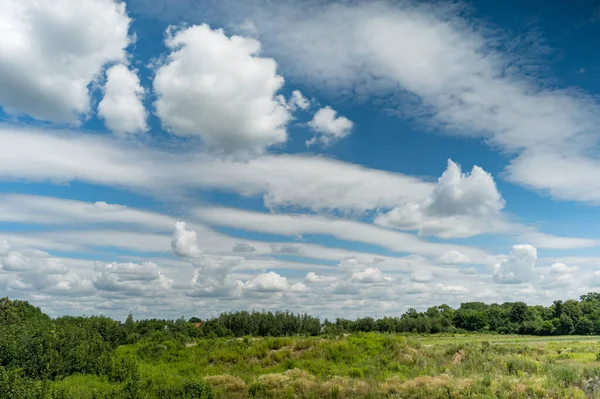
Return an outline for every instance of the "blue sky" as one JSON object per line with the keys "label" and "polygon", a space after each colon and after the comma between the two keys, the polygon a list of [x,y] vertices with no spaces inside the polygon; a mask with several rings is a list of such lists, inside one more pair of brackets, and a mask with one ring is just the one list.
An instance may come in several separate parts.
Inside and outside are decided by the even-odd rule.
{"label": "blue sky", "polygon": [[408,308],[477,300],[489,302],[520,300],[538,304],[594,291],[600,283],[598,222],[600,197],[598,143],[600,59],[595,54],[599,11],[594,2],[423,2],[307,1],[301,8],[294,2],[95,0],[84,3],[56,0],[41,4],[27,0],[0,5],[0,22],[8,27],[0,42],[0,102],[0,295],[29,300],[52,314],[105,314],[122,319],[131,311],[138,317],[206,316],[237,309],[290,309],[325,317],[400,314]]}

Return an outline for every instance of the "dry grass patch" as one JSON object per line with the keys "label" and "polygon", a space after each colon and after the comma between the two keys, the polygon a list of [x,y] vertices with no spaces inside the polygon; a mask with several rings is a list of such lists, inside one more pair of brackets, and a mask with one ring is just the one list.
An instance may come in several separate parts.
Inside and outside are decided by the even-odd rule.
{"label": "dry grass patch", "polygon": [[229,375],[213,375],[204,377],[204,380],[216,391],[220,393],[224,393],[228,394],[237,393],[241,394],[246,392],[247,388],[246,384],[243,380],[238,377],[233,376]]}
{"label": "dry grass patch", "polygon": [[387,395],[394,394],[408,394],[415,393],[432,394],[437,393],[441,390],[445,391],[450,394],[455,394],[471,387],[473,383],[470,378],[453,378],[446,374],[436,376],[421,376],[405,381],[396,377],[391,378],[385,381],[382,386],[383,393]]}
{"label": "dry grass patch", "polygon": [[465,352],[462,350],[460,350],[456,352],[452,359],[452,364],[460,364],[463,360],[465,356]]}

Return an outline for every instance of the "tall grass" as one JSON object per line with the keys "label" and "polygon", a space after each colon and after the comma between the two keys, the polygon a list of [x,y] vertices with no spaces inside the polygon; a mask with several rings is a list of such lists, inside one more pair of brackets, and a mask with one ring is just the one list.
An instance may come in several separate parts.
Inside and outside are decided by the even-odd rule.
{"label": "tall grass", "polygon": [[489,398],[584,398],[589,380],[600,376],[600,366],[597,362],[595,344],[588,339],[550,340],[476,335],[464,336],[408,336],[372,333],[362,333],[346,336],[328,337],[230,338],[200,339],[194,347],[165,342],[160,342],[166,349],[141,342],[119,348],[116,356],[125,359],[134,359],[139,363],[138,377],[129,377],[113,382],[103,377],[73,376],[54,382],[51,388],[55,399],[80,398],[150,398],[192,397],[251,398]]}

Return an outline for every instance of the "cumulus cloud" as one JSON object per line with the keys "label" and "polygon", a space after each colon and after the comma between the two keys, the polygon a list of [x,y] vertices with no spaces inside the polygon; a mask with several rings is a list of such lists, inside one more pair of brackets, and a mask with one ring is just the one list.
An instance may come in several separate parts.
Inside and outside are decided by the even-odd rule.
{"label": "cumulus cloud", "polygon": [[437,259],[439,263],[446,264],[466,264],[471,263],[471,259],[467,256],[456,250],[451,250],[443,254]]}
{"label": "cumulus cloud", "polygon": [[14,280],[9,283],[9,288],[15,290],[36,291],[56,295],[80,297],[94,295],[96,292],[91,281],[81,277],[78,274],[71,271],[58,272],[41,272],[30,272],[19,274]]}
{"label": "cumulus cloud", "polygon": [[550,267],[550,273],[555,274],[561,275],[575,272],[579,270],[579,267],[575,266],[567,266],[569,265],[563,263],[557,262],[558,263],[553,263]]}
{"label": "cumulus cloud", "polygon": [[526,282],[532,278],[534,268],[537,258],[537,251],[535,247],[527,244],[521,245],[514,245],[510,253],[510,255],[494,266],[493,278],[497,283],[508,284],[514,284]]}
{"label": "cumulus cloud", "polygon": [[0,241],[0,271],[11,274],[7,287],[13,290],[22,291],[34,291],[63,296],[86,296],[93,295],[95,291],[90,280],[82,277],[70,270],[60,259],[56,258],[45,252],[33,249],[15,247],[6,239]]}
{"label": "cumulus cloud", "polygon": [[27,114],[37,119],[72,123],[88,112],[90,99],[88,87],[97,77],[107,63],[125,60],[125,47],[131,43],[128,33],[130,19],[127,15],[124,2],[112,0],[92,0],[81,2],[74,0],[41,1],[29,0],[8,0],[0,3],[0,24],[3,28],[0,40],[0,57],[3,61],[0,66],[0,103],[7,112],[14,114]]}
{"label": "cumulus cloud", "polygon": [[319,134],[306,142],[307,147],[319,143],[323,145],[328,146],[332,144],[336,141],[349,135],[353,127],[353,122],[342,116],[337,116],[337,112],[327,105],[326,107],[319,109],[308,124],[309,127]]}
{"label": "cumulus cloud", "polygon": [[229,256],[205,255],[190,261],[193,266],[200,269],[199,273],[224,285],[226,278],[234,268],[239,267],[244,264],[245,258]]}
{"label": "cumulus cloud", "polygon": [[97,263],[95,269],[96,273],[93,282],[94,286],[98,289],[104,291],[119,292],[128,295],[132,295],[151,296],[165,293],[172,288],[173,281],[163,274],[155,263],[148,261],[140,264],[131,262],[125,263]]}
{"label": "cumulus cloud", "polygon": [[129,134],[142,133],[148,131],[148,126],[146,122],[147,113],[142,102],[144,90],[141,86],[136,72],[129,69],[124,64],[119,64],[112,67],[106,72],[107,80],[104,89],[104,95],[98,106],[98,116],[104,119],[107,127],[116,134]]}
{"label": "cumulus cloud", "polygon": [[209,274],[201,270],[197,270],[192,278],[190,286],[186,292],[186,295],[193,297],[227,297],[231,296],[235,287],[232,281],[219,281]]}
{"label": "cumulus cloud", "polygon": [[[196,231],[188,228],[184,222],[177,222],[172,241],[172,249],[174,254],[187,259],[196,270],[187,290],[186,295],[194,297],[223,297],[231,295],[235,289],[235,281],[231,279],[231,274],[233,269],[244,265],[246,258],[238,256],[225,256],[209,254],[204,253],[198,246],[197,235]],[[233,252],[241,253],[254,251],[255,248],[247,244],[236,243],[232,248]]]}
{"label": "cumulus cloud", "polygon": [[447,168],[439,179],[431,194],[422,201],[404,204],[376,217],[375,223],[379,225],[409,230],[418,230],[420,235],[435,235],[446,238],[453,237],[468,237],[488,231],[501,231],[506,230],[511,226],[502,219],[500,213],[504,206],[504,202],[491,175],[478,166],[474,166],[469,174],[462,173],[460,166],[449,159]]}
{"label": "cumulus cloud", "polygon": [[393,279],[388,276],[384,276],[380,269],[376,268],[368,268],[360,272],[354,272],[351,277],[351,281],[363,284],[369,284],[376,283],[389,282]]}
{"label": "cumulus cloud", "polygon": [[266,292],[305,292],[309,290],[307,286],[299,282],[291,285],[286,278],[272,271],[267,273],[263,273],[241,284],[240,287],[243,290]]}
{"label": "cumulus cloud", "polygon": [[0,270],[7,272],[16,272],[37,271],[43,273],[66,273],[67,269],[58,259],[51,256],[46,252],[34,249],[20,248],[13,246],[9,240],[0,240]]}
{"label": "cumulus cloud", "polygon": [[197,258],[202,255],[202,251],[198,248],[197,241],[197,235],[195,231],[187,228],[185,222],[179,222],[175,223],[175,229],[171,243],[172,248],[174,253],[179,256],[189,258]]}
{"label": "cumulus cloud", "polygon": [[260,57],[260,43],[254,39],[238,36],[227,37],[221,29],[213,30],[207,24],[178,29],[171,27],[167,30],[166,45],[171,51],[165,62],[157,69],[153,85],[157,96],[155,108],[164,128],[174,134],[184,136],[200,136],[206,144],[226,153],[261,154],[268,146],[284,143],[287,138],[286,126],[291,117],[286,104],[276,94],[285,82],[277,73],[277,65],[273,59]]}
{"label": "cumulus cloud", "polygon": [[305,279],[306,282],[311,283],[317,284],[320,283],[332,283],[337,281],[339,277],[332,276],[328,276],[320,275],[314,272],[310,272],[306,274]]}

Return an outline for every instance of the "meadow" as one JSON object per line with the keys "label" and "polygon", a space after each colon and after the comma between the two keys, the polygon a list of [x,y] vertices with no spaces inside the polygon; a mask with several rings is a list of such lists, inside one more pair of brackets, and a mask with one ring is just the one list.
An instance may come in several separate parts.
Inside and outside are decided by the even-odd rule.
{"label": "meadow", "polygon": [[411,309],[399,317],[322,320],[314,316],[284,312],[233,312],[202,320],[196,317],[174,320],[152,319],[135,320],[131,313],[123,323],[104,316],[50,318],[38,308],[24,301],[0,298],[0,399],[144,399],[291,398],[600,398],[600,293],[589,293],[578,300],[556,301],[547,307],[519,302],[487,305],[479,302],[462,303],[456,310],[444,304],[421,312]]}
{"label": "meadow", "polygon": [[[439,334],[433,335],[365,333],[355,333],[336,336],[302,337],[277,337],[201,338],[180,345],[170,340],[147,340],[119,347],[116,352],[117,358],[134,359],[139,364],[135,397],[166,398],[171,386],[181,386],[182,381],[201,381],[209,387],[203,395],[186,397],[258,398],[563,398],[583,398],[600,397],[594,378],[600,375],[600,336],[537,337],[488,334]],[[112,383],[104,377],[89,375],[72,375],[53,383],[52,390],[56,397],[100,398],[105,397],[126,397],[131,383]]]}

